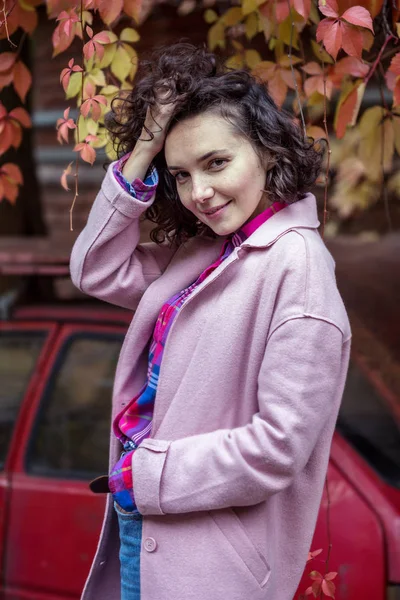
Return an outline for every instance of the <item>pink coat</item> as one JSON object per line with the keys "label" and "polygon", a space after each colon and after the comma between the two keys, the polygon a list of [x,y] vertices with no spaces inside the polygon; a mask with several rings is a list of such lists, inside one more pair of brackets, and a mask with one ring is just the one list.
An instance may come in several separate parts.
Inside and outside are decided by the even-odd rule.
{"label": "pink coat", "polygon": [[[319,235],[315,196],[309,193],[305,199],[289,206],[262,225],[200,285],[174,321],[165,349],[156,399],[152,437],[144,441],[134,455],[132,464],[137,506],[144,516],[141,558],[141,600],[292,600],[304,568],[316,521],[327,468],[331,442],[347,372],[351,335],[347,315],[336,286],[333,260]],[[139,245],[139,217],[148,205],[131,198],[115,181],[109,168],[86,225],[72,250],[71,277],[82,291],[114,304],[137,310],[125,338],[115,377],[113,408],[114,416],[140,390],[146,377],[148,345],[162,302],[192,282],[217,257],[223,241],[196,238],[174,250],[148,243]],[[85,600],[119,600],[118,524],[109,501],[99,546],[83,596]],[[111,435],[111,464],[117,460],[121,448]]]}

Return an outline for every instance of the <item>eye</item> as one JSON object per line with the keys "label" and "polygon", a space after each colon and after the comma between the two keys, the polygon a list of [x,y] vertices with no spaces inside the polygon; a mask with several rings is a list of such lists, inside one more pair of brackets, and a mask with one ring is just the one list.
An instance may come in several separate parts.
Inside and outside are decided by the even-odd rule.
{"label": "eye", "polygon": [[212,168],[218,169],[224,166],[227,161],[226,159],[218,158],[217,159],[213,159],[209,164],[209,167]]}
{"label": "eye", "polygon": [[189,173],[184,171],[179,171],[181,172],[178,172],[174,175],[173,176],[178,183],[180,183],[184,181],[189,175]]}

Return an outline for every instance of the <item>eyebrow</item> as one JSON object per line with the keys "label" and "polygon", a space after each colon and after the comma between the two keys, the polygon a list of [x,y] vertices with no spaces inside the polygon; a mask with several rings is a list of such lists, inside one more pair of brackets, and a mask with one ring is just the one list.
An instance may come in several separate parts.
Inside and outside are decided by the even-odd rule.
{"label": "eyebrow", "polygon": [[[201,162],[207,159],[216,154],[225,153],[229,152],[228,151],[227,149],[220,149],[216,150],[213,150],[205,154],[197,159],[197,162]],[[171,170],[176,170],[183,169],[183,167],[177,166],[168,166],[167,164],[168,169]]]}

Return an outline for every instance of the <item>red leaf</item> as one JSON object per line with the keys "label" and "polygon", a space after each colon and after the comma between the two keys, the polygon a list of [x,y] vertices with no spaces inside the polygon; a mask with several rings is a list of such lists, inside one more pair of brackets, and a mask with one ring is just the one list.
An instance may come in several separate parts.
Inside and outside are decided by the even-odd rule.
{"label": "red leaf", "polygon": [[296,11],[306,20],[307,20],[310,14],[311,8],[311,0],[294,0],[293,4]]}
{"label": "red leaf", "polygon": [[400,104],[400,78],[396,83],[396,84],[393,90],[393,102],[395,106],[399,106]]}
{"label": "red leaf", "polygon": [[344,22],[341,23],[343,33],[342,42],[342,47],[345,52],[350,55],[361,59],[362,52],[363,40],[361,31],[354,27]]}
{"label": "red leaf", "polygon": [[336,577],[338,573],[336,572],[329,572],[329,573],[325,575],[325,579],[328,581],[332,580]]}
{"label": "red leaf", "polygon": [[14,69],[14,87],[16,91],[22,102],[25,102],[26,95],[30,88],[32,84],[32,77],[30,72],[23,62],[18,61]]}
{"label": "red leaf", "polygon": [[337,62],[334,68],[335,75],[340,75],[344,76],[349,74],[355,77],[359,77],[364,78],[368,74],[370,67],[355,57],[347,56]]}
{"label": "red leaf", "polygon": [[2,178],[3,191],[3,195],[11,204],[15,204],[18,194],[18,186],[13,182],[11,182],[4,178]]}
{"label": "red leaf", "polygon": [[6,174],[8,178],[21,185],[23,183],[23,179],[22,174],[19,167],[16,165],[12,163],[7,163],[3,165],[2,164],[1,171]]}
{"label": "red leaf", "polygon": [[89,38],[93,38],[93,30],[88,24],[86,27],[86,32],[89,37]]}
{"label": "red leaf", "polygon": [[14,134],[13,129],[10,125],[9,123],[6,123],[4,128],[0,136],[0,154],[2,154],[6,152],[10,147],[13,143],[15,137]]}
{"label": "red leaf", "polygon": [[400,75],[400,52],[398,52],[392,59],[391,63],[390,64],[389,71],[395,73],[396,75]]}
{"label": "red leaf", "polygon": [[10,121],[9,125],[12,132],[12,146],[17,149],[20,145],[22,141],[22,129],[20,124],[15,121]]}
{"label": "red leaf", "polygon": [[319,0],[319,4],[318,5],[319,9],[324,16],[334,18],[338,18],[339,14],[338,13],[338,6],[336,0]]}
{"label": "red leaf", "polygon": [[361,6],[353,6],[344,12],[341,16],[341,18],[354,25],[370,29],[372,33],[374,33],[371,15],[367,9]]}
{"label": "red leaf", "polygon": [[6,52],[2,52],[0,55],[0,71],[3,72],[10,70],[14,64],[16,59],[16,53]]}
{"label": "red leaf", "polygon": [[322,582],[321,586],[323,593],[327,596],[331,598],[334,598],[335,588],[335,584],[331,581],[326,581],[325,578]]}
{"label": "red leaf", "polygon": [[18,107],[9,112],[9,117],[10,117],[18,121],[22,126],[26,128],[30,128],[32,126],[31,119],[29,115],[25,109],[21,107]]}
{"label": "red leaf", "polygon": [[323,19],[319,24],[317,30],[317,40],[318,42],[322,41],[326,49],[331,56],[336,59],[338,53],[342,45],[342,31],[341,26],[342,24],[338,21],[333,21],[330,19]]}

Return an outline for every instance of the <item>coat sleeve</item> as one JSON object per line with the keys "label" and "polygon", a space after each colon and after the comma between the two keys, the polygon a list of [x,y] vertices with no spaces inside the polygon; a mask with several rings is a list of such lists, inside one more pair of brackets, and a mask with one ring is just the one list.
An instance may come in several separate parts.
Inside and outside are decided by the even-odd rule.
{"label": "coat sleeve", "polygon": [[85,293],[116,305],[131,309],[135,309],[148,286],[162,274],[176,250],[165,245],[160,246],[154,243],[139,244],[140,235],[139,218],[154,201],[154,197],[145,202],[136,199],[120,186],[113,173],[113,164],[111,164],[90,212],[87,224],[77,239],[72,250],[70,265],[71,278],[75,286]]}
{"label": "coat sleeve", "polygon": [[248,425],[232,429],[218,430],[173,441],[145,439],[134,454],[132,463],[135,497],[139,511],[143,514],[182,513],[256,504],[286,488],[305,467],[327,420],[337,415],[347,369],[348,353],[341,330],[332,323],[313,317],[298,316],[280,325],[271,335],[268,341],[258,381],[259,410]]}

